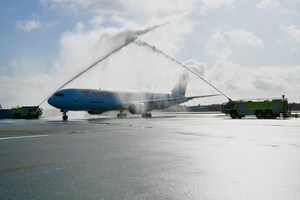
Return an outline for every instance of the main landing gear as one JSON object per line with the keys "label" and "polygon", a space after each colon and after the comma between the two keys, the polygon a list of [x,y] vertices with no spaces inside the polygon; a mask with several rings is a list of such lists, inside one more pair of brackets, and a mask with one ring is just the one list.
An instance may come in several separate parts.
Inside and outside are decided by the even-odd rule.
{"label": "main landing gear", "polygon": [[152,114],[150,113],[143,113],[141,114],[142,118],[151,118],[152,116]]}
{"label": "main landing gear", "polygon": [[[127,114],[122,111],[124,110],[120,110],[120,113],[117,114],[117,117],[120,118],[126,118],[127,116]],[[142,113],[141,116],[143,118],[151,118],[152,116],[152,114],[147,112],[146,113]]]}
{"label": "main landing gear", "polygon": [[119,111],[121,112],[117,114],[117,117],[120,118],[126,118],[127,116],[127,114],[122,112],[124,111],[122,110]]}
{"label": "main landing gear", "polygon": [[69,112],[65,110],[61,110],[63,116],[62,117],[63,121],[67,121],[68,119],[67,112]]}

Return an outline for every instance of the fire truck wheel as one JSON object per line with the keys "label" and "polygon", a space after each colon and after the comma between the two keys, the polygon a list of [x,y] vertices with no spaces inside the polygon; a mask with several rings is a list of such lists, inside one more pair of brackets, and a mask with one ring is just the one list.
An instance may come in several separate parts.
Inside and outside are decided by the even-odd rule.
{"label": "fire truck wheel", "polygon": [[235,111],[231,111],[230,115],[232,119],[236,119],[238,116],[237,112]]}
{"label": "fire truck wheel", "polygon": [[264,118],[267,119],[273,119],[273,112],[269,110],[265,112]]}
{"label": "fire truck wheel", "polygon": [[258,119],[262,119],[263,118],[263,114],[262,111],[257,111],[256,114],[255,114]]}

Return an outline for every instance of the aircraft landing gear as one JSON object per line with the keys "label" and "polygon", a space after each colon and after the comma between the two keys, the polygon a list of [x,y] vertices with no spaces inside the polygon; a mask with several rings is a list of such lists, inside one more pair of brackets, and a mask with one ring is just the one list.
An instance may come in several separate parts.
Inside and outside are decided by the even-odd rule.
{"label": "aircraft landing gear", "polygon": [[126,118],[127,116],[127,114],[122,112],[124,111],[122,110],[119,111],[121,112],[117,114],[117,117],[120,118]]}
{"label": "aircraft landing gear", "polygon": [[67,111],[62,110],[60,111],[64,113],[61,113],[64,115],[62,117],[63,121],[67,121],[68,120]]}
{"label": "aircraft landing gear", "polygon": [[142,118],[151,118],[152,116],[152,114],[150,113],[142,113],[141,117],[142,115]]}
{"label": "aircraft landing gear", "polygon": [[63,117],[63,121],[67,121],[68,120],[68,116],[67,115],[63,115],[62,119]]}

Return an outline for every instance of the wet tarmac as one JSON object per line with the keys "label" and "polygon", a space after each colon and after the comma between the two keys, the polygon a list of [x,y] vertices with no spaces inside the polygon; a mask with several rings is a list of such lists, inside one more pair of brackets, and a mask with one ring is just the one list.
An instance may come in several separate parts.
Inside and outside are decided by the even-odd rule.
{"label": "wet tarmac", "polygon": [[60,117],[44,118],[37,120],[0,120],[0,199],[180,199],[228,200],[237,199],[270,200],[300,199],[300,119],[259,120],[252,118],[237,120],[233,120],[221,114],[194,114],[156,113],[152,119],[145,119],[138,116],[131,116],[125,119],[117,119],[113,114],[107,114],[96,117],[70,117],[69,122],[62,122]]}

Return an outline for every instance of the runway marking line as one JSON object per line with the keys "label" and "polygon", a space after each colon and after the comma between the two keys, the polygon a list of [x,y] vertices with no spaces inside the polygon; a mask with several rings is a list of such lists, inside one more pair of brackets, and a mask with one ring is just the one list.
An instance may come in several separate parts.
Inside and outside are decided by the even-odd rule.
{"label": "runway marking line", "polygon": [[45,137],[49,135],[32,135],[30,136],[23,136],[9,137],[0,138],[0,140],[4,140],[15,139],[25,139],[30,138]]}

